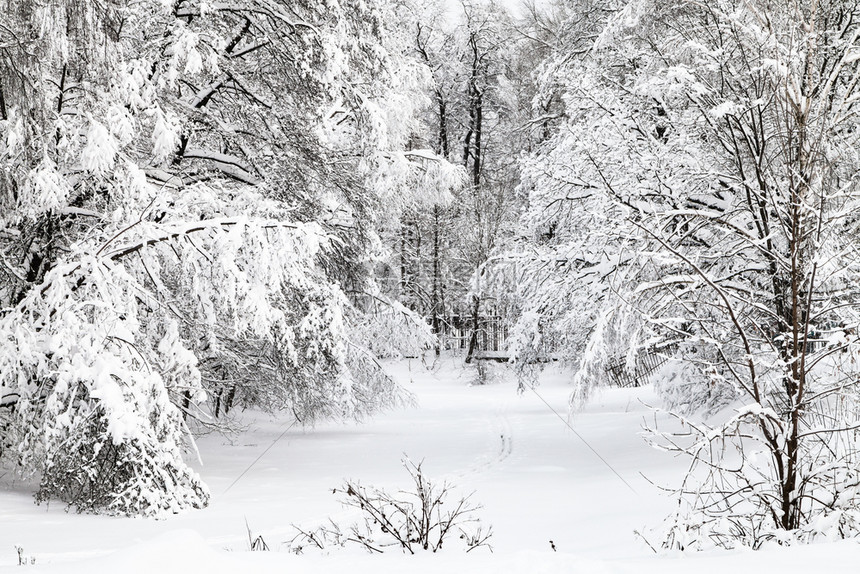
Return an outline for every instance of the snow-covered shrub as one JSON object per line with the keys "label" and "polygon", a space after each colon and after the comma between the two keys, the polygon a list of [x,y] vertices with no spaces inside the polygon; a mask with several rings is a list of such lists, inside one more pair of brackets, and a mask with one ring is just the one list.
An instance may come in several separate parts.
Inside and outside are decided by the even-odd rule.
{"label": "snow-covered shrub", "polygon": [[[678,508],[657,531],[663,548],[676,550],[747,547],[757,549],[771,543],[782,545],[860,537],[860,437],[855,433],[833,433],[829,426],[858,409],[857,397],[847,401],[827,399],[817,406],[799,442],[797,477],[792,505],[785,505],[782,494],[785,457],[774,455],[791,450],[791,433],[787,432],[780,414],[759,405],[739,407],[728,421],[714,426],[686,419],[683,434],[676,436],[664,435],[656,445],[690,456],[691,465],[678,490]],[[782,525],[782,513],[792,513],[791,520],[799,526],[787,531]],[[764,424],[767,432],[759,432]]]}
{"label": "snow-covered shrub", "polygon": [[693,362],[694,356],[680,354],[689,358],[685,360],[674,357],[670,359],[654,372],[650,378],[653,382],[655,392],[661,397],[664,407],[685,415],[696,413],[708,416],[727,406],[738,397],[738,392],[720,373],[715,363]]}
{"label": "snow-covered shrub", "polygon": [[[12,439],[22,467],[41,474],[37,500],[61,499],[81,510],[96,510],[126,514],[155,515],[206,506],[209,492],[182,459],[183,439],[187,432],[181,413],[171,400],[164,377],[154,366],[157,352],[146,339],[134,340],[140,313],[133,291],[135,284],[122,268],[92,258],[51,270],[41,291],[34,291],[0,320],[0,388],[17,396],[7,435]],[[181,385],[195,394],[201,393],[199,372],[192,365]],[[175,347],[160,346],[164,355],[188,353],[178,340],[163,339]]]}
{"label": "snow-covered shrub", "polygon": [[362,486],[358,481],[346,481],[342,487],[333,491],[344,496],[343,504],[361,511],[362,521],[346,528],[332,521],[328,524],[311,531],[299,530],[290,544],[292,552],[300,553],[306,548],[323,549],[354,544],[361,546],[369,552],[382,552],[391,547],[413,554],[421,550],[435,552],[458,540],[466,552],[484,546],[492,550],[488,542],[492,535],[492,527],[484,530],[475,514],[482,506],[470,503],[470,495],[453,502],[450,498],[452,487],[446,482],[439,485],[426,477],[420,463],[416,464],[406,459],[403,463],[412,480],[412,489],[393,494],[379,488]]}
{"label": "snow-covered shrub", "polygon": [[[108,430],[109,420],[102,405],[95,401],[87,401],[79,395],[77,406],[63,413],[72,420],[60,430],[50,429],[52,439],[45,445],[45,459],[36,502],[56,499],[66,502],[79,511],[93,511],[124,515],[161,516],[167,513],[175,513],[190,508],[202,508],[207,504],[209,496],[208,489],[177,453],[181,452],[177,446],[153,436],[130,437],[117,443]],[[171,406],[173,420],[168,422],[178,427],[182,425],[179,413]],[[168,424],[162,430],[164,438],[170,437],[173,430]],[[162,418],[159,412],[152,412],[152,418]],[[146,429],[148,433],[155,433],[159,429]]]}
{"label": "snow-covered shrub", "polygon": [[399,302],[386,300],[379,297],[375,297],[363,312],[356,313],[352,327],[352,340],[359,341],[378,358],[417,357],[436,344],[436,336],[425,319]]}

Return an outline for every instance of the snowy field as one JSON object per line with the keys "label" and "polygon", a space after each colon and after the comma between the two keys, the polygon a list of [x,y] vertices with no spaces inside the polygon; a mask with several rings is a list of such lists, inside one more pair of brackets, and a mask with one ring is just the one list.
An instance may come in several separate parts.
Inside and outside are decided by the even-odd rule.
{"label": "snowy field", "polygon": [[[860,547],[854,541],[785,549],[686,555],[657,556],[633,531],[646,532],[671,511],[672,502],[648,481],[669,484],[681,474],[685,462],[650,448],[640,435],[644,419],[652,416],[645,404],[657,402],[649,389],[615,389],[606,391],[572,421],[573,428],[615,469],[623,481],[582,442],[549,407],[565,415],[569,387],[560,373],[545,373],[538,393],[517,394],[515,379],[502,373],[485,385],[473,385],[475,369],[462,366],[462,358],[448,357],[429,370],[417,359],[390,365],[390,370],[415,397],[417,406],[386,412],[363,424],[321,424],[312,429],[289,428],[290,423],[244,413],[254,430],[229,438],[213,434],[198,440],[204,464],[197,468],[212,491],[211,507],[162,520],[111,518],[70,513],[60,504],[34,506],[31,488],[6,472],[0,479],[0,572],[461,572],[706,573],[715,572],[857,572],[860,567]],[[356,548],[296,556],[286,549],[297,525],[308,530],[328,520],[350,521],[354,514],[331,492],[347,478],[394,491],[409,486],[409,477],[401,465],[403,455],[420,462],[430,479],[451,481],[463,495],[473,492],[483,522],[493,526],[492,550],[478,548],[468,554],[452,546],[437,554],[410,556],[391,549],[385,555],[370,555]],[[271,551],[249,552],[249,528],[254,538],[262,536]],[[15,544],[36,564],[19,567]]]}

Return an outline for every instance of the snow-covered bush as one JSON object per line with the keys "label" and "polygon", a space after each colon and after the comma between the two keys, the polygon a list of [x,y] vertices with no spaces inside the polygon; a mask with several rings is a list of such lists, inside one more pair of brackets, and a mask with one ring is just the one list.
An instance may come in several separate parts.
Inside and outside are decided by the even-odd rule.
{"label": "snow-covered bush", "polygon": [[453,502],[449,497],[453,488],[446,482],[439,485],[431,481],[423,472],[421,463],[416,464],[406,459],[403,463],[413,482],[412,489],[392,494],[383,489],[362,486],[358,481],[346,481],[342,487],[333,491],[344,496],[344,505],[360,510],[363,520],[346,528],[333,521],[312,531],[299,530],[290,544],[292,552],[302,553],[305,548],[323,549],[356,544],[371,552],[382,552],[391,547],[413,554],[420,550],[436,552],[458,540],[466,552],[482,546],[492,550],[488,542],[492,535],[492,527],[484,530],[475,514],[481,507],[470,502],[470,495]]}
{"label": "snow-covered bush", "polygon": [[378,358],[416,357],[435,345],[437,341],[430,326],[424,318],[395,301],[388,301],[375,297],[372,304],[362,313],[357,316],[353,326],[353,339],[361,342]]}
{"label": "snow-covered bush", "polygon": [[[661,398],[664,407],[682,415],[698,414],[707,417],[724,408],[738,398],[738,393],[734,386],[722,376],[712,362],[708,362],[706,358],[687,355],[682,351],[679,355],[693,358],[684,360],[675,357],[670,359],[651,375],[655,390]],[[700,355],[704,350],[698,350]]]}
{"label": "snow-covered bush", "polygon": [[860,531],[860,473],[856,462],[860,459],[860,437],[855,433],[837,433],[828,427],[848,416],[853,418],[858,408],[857,397],[825,400],[811,406],[811,413],[799,444],[796,491],[787,510],[798,527],[793,529],[782,528],[784,466],[772,451],[789,452],[792,435],[784,429],[783,415],[757,405],[738,408],[728,420],[713,426],[686,418],[683,433],[676,436],[665,434],[655,437],[655,446],[690,456],[690,467],[679,489],[678,508],[657,531],[663,549],[700,550],[716,546],[727,548],[743,546],[758,549],[770,544],[806,543],[856,537]]}
{"label": "snow-covered bush", "polygon": [[[183,438],[187,432],[182,415],[170,398],[171,387],[154,364],[159,354],[189,356],[178,339],[163,338],[159,349],[145,339],[135,339],[141,313],[134,295],[135,283],[122,267],[92,258],[57,267],[46,275],[46,282],[0,319],[0,388],[17,396],[7,435],[14,441],[22,467],[42,473],[37,500],[57,498],[75,505],[80,510],[103,510],[114,513],[153,515],[206,505],[209,493],[181,458]],[[191,359],[181,383],[196,395],[201,395],[200,375]],[[182,372],[175,368],[164,375],[176,376]],[[165,328],[176,329],[175,322]]]}

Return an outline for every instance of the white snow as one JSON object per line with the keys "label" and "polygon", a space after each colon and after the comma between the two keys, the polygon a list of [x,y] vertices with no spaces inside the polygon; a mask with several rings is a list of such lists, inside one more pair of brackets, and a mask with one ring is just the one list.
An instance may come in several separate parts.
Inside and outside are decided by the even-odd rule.
{"label": "white snow", "polygon": [[[384,413],[363,424],[324,423],[307,430],[255,413],[243,413],[243,422],[253,429],[228,438],[211,433],[197,441],[205,464],[196,467],[212,491],[211,507],[161,520],[127,519],[75,514],[56,503],[38,506],[32,503],[32,486],[0,469],[0,572],[207,572],[355,572],[511,572],[658,573],[793,572],[855,572],[860,561],[860,545],[850,541],[799,547],[701,554],[656,556],[632,531],[653,528],[672,510],[672,501],[641,475],[662,485],[680,478],[686,462],[650,448],[639,435],[643,419],[654,417],[643,403],[657,403],[650,389],[610,389],[595,398],[590,406],[569,423],[613,468],[607,467],[545,403],[565,417],[569,391],[567,377],[558,372],[546,373],[536,393],[517,394],[515,380],[500,367],[490,370],[503,375],[485,385],[470,385],[476,371],[462,365],[462,357],[445,357],[430,371],[418,359],[388,364],[391,371],[416,398],[417,406]],[[359,550],[332,550],[330,554],[289,554],[285,544],[294,536],[293,523],[310,529],[330,518],[347,522],[353,516],[330,491],[348,478],[393,491],[408,486],[409,479],[400,462],[404,454],[420,462],[430,479],[448,480],[485,507],[479,512],[483,522],[494,526],[493,553],[481,547],[468,554],[452,546],[437,554],[404,555],[393,549],[382,555],[368,555]],[[271,552],[249,552],[248,528],[267,542]],[[19,568],[16,544],[36,563]],[[614,474],[612,468],[630,484],[635,493]]]}

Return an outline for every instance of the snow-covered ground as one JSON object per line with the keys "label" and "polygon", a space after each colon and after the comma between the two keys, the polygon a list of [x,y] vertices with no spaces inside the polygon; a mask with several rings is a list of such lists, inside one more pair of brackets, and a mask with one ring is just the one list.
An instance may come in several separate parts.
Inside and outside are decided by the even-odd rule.
{"label": "snow-covered ground", "polygon": [[[650,448],[639,435],[644,419],[653,417],[644,403],[657,403],[650,389],[608,389],[572,421],[572,431],[552,409],[565,416],[569,387],[561,373],[546,373],[537,392],[516,393],[516,382],[503,372],[487,385],[471,385],[475,369],[463,367],[461,358],[446,357],[430,371],[418,359],[390,365],[392,372],[416,398],[417,406],[384,413],[363,424],[321,424],[312,429],[290,428],[290,422],[245,414],[253,430],[228,438],[212,433],[197,442],[205,463],[198,468],[213,493],[210,508],[161,520],[126,519],[74,514],[59,504],[34,506],[31,488],[8,473],[0,477],[0,572],[395,572],[583,572],[587,573],[760,572],[856,572],[860,563],[860,544],[849,542],[753,552],[724,552],[693,555],[657,556],[634,533],[657,525],[673,506],[649,481],[668,484],[679,477],[685,462]],[[430,479],[447,480],[482,504],[481,521],[493,525],[492,553],[483,547],[466,554],[453,546],[440,553],[409,556],[392,549],[383,555],[368,555],[358,549],[296,556],[285,545],[295,535],[294,524],[309,529],[331,518],[348,522],[352,514],[331,491],[347,478],[394,491],[410,484],[401,462],[404,455],[421,462]],[[253,537],[262,536],[271,552],[249,552],[249,528]],[[36,563],[19,568],[15,544]],[[606,464],[579,439],[580,435],[602,456]]]}

